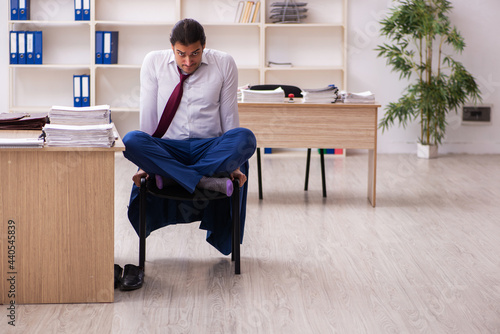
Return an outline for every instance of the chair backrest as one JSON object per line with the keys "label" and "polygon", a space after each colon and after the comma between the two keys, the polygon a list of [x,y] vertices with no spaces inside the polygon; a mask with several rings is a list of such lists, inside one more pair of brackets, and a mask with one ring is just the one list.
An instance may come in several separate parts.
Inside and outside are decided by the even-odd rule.
{"label": "chair backrest", "polygon": [[280,87],[284,90],[285,96],[286,98],[290,94],[294,94],[294,97],[301,98],[302,96],[301,91],[302,91],[299,87],[290,85],[270,84],[264,84],[262,85],[253,85],[249,87],[249,89],[254,90],[272,90],[276,89]]}

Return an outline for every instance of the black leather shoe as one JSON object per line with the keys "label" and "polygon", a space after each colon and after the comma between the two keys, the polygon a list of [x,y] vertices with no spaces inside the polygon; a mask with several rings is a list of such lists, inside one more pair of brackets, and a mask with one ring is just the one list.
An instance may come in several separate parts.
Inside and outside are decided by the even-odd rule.
{"label": "black leather shoe", "polygon": [[118,288],[121,282],[123,269],[117,264],[114,264],[114,287],[115,289]]}
{"label": "black leather shoe", "polygon": [[142,287],[144,279],[144,271],[139,267],[131,264],[127,264],[124,268],[123,276],[121,281],[120,290],[124,291],[128,291],[138,289]]}

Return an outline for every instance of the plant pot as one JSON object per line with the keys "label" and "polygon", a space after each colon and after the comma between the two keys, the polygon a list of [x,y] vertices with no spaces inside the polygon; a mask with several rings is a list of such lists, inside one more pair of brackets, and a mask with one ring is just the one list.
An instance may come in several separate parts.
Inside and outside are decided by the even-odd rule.
{"label": "plant pot", "polygon": [[436,158],[438,155],[438,146],[436,145],[426,145],[419,143],[417,143],[417,157],[421,158],[428,159]]}

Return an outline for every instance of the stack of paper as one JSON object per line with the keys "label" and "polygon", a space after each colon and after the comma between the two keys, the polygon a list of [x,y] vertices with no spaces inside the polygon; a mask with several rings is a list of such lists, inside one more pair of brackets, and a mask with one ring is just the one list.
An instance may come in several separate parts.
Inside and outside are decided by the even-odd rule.
{"label": "stack of paper", "polygon": [[256,90],[246,89],[242,90],[242,102],[276,102],[283,103],[285,97],[284,90],[280,87],[276,88],[278,89],[272,90]]}
{"label": "stack of paper", "polygon": [[81,125],[102,124],[110,124],[110,105],[98,105],[100,106],[84,107],[77,107],[55,106],[52,107],[49,114],[50,123],[55,124]]}
{"label": "stack of paper", "polygon": [[39,148],[43,147],[44,142],[43,138],[0,138],[0,148]]}
{"label": "stack of paper", "polygon": [[237,92],[237,98],[238,102],[241,102],[242,100],[242,91],[248,89],[249,89],[250,85],[248,84],[244,84],[246,85],[240,86],[238,87]]}
{"label": "stack of paper", "polygon": [[81,147],[111,147],[114,143],[115,137],[113,131],[113,124],[109,123],[108,124],[90,125],[73,125],[51,124],[45,125],[44,130],[46,137],[45,139],[48,146]]}
{"label": "stack of paper", "polygon": [[317,89],[304,89],[301,93],[303,97],[303,103],[334,103],[338,96],[338,88],[333,85],[326,86],[328,87]]}
{"label": "stack of paper", "polygon": [[90,107],[73,107],[53,106],[49,114],[50,124],[46,124],[43,129],[45,133],[47,146],[84,147],[110,147],[114,144],[115,136],[113,132],[113,125],[110,121],[110,105],[101,105]]}
{"label": "stack of paper", "polygon": [[366,92],[356,93],[347,93],[343,94],[343,102],[346,103],[367,104],[371,104],[375,103],[375,98],[374,94],[369,91],[364,91]]}

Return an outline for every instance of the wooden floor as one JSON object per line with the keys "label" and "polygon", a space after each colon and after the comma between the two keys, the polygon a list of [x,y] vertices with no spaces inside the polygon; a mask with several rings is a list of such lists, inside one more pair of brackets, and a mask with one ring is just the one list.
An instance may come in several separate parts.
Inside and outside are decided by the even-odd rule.
{"label": "wooden floor", "polygon": [[[171,226],[155,232],[148,238],[146,281],[142,289],[131,292],[115,291],[115,304],[17,305],[15,329],[8,325],[6,305],[2,306],[0,333],[306,333],[500,333],[500,155],[445,155],[433,160],[420,160],[412,155],[378,155],[377,208],[372,208],[366,198],[367,184],[367,154],[350,155],[344,158],[326,157],[328,198],[322,199],[318,154],[313,155],[309,191],[303,192],[305,151],[289,151],[263,156],[264,200],[258,201],[255,156],[251,161],[247,222],[242,250],[242,274],[235,277],[230,259],[220,254],[205,241],[205,233],[195,224]],[[138,262],[138,238],[125,217],[134,166],[117,154],[116,197],[115,262],[121,265]]]}

